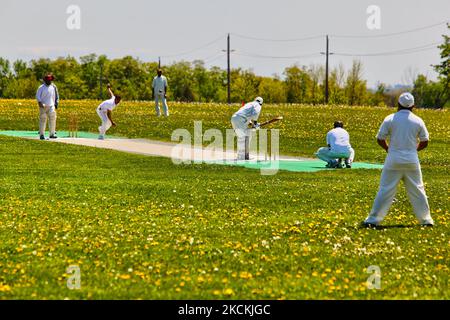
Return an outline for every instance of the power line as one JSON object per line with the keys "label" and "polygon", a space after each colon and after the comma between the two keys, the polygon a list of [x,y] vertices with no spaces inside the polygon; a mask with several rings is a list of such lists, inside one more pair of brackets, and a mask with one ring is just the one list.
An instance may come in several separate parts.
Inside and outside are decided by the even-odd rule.
{"label": "power line", "polygon": [[205,63],[210,63],[217,60],[218,59],[224,56],[226,54],[222,52],[218,52],[220,53],[215,53],[215,54],[210,56],[203,59],[201,60]]}
{"label": "power line", "polygon": [[398,32],[384,34],[374,35],[330,35],[330,37],[337,38],[379,38],[388,37],[405,34],[411,33],[428,29],[434,28],[434,27],[449,23],[449,21],[441,21],[441,22],[430,25],[425,26],[407,30],[402,31]]}
{"label": "power line", "polygon": [[414,53],[428,50],[436,48],[436,46],[440,44],[440,42],[436,42],[434,43],[433,43],[417,47],[401,49],[392,51],[373,53],[342,53],[336,52],[333,54],[340,56],[361,56],[359,57],[368,56],[383,56],[398,55]]}
{"label": "power line", "polygon": [[210,46],[215,43],[216,43],[224,38],[224,35],[221,35],[220,37],[204,45],[188,51],[172,54],[161,55],[161,57],[167,58],[181,56],[186,55],[205,48]]}
{"label": "power line", "polygon": [[[442,25],[449,23],[450,21],[446,20],[433,24],[402,31],[384,34],[372,35],[347,35],[331,34],[330,37],[337,38],[379,38],[388,37],[410,33],[424,30],[433,28]],[[264,38],[260,38],[246,35],[243,35],[235,33],[230,33],[239,38],[257,41],[274,42],[289,42],[304,41],[318,39],[322,38],[326,36],[326,34],[312,35],[299,38],[285,39]]]}
{"label": "power line", "polygon": [[309,36],[301,38],[287,39],[276,39],[260,38],[243,35],[238,34],[234,33],[230,33],[233,35],[239,38],[240,38],[257,41],[276,42],[289,42],[304,41],[316,39],[321,38],[323,38],[324,35],[319,35]]}
{"label": "power line", "polygon": [[304,54],[289,56],[279,56],[263,55],[255,53],[250,53],[243,51],[238,51],[238,52],[234,54],[242,56],[257,58],[270,59],[296,59],[309,57],[316,56],[320,54],[319,52],[314,53]]}

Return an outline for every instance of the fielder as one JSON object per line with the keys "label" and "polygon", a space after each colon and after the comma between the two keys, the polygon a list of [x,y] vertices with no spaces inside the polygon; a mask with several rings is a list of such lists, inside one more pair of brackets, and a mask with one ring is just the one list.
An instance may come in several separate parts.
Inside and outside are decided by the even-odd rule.
{"label": "fielder", "polygon": [[[251,129],[254,128],[258,129],[259,125],[257,121],[260,114],[263,102],[263,98],[257,97],[254,102],[250,102],[241,107],[231,118],[231,122],[232,126],[236,133],[238,142],[238,153],[237,160],[249,160],[249,147],[251,135]],[[249,129],[249,123],[253,127]]]}
{"label": "fielder", "polygon": [[40,140],[45,140],[45,133],[47,122],[47,118],[49,118],[49,131],[51,139],[56,139],[56,110],[58,106],[59,102],[59,96],[57,88],[52,82],[54,78],[53,74],[49,73],[43,78],[44,83],[38,89],[36,94],[36,98],[39,106],[39,132]]}
{"label": "fielder", "polygon": [[161,101],[163,108],[164,115],[167,117],[169,116],[169,112],[166,99],[167,85],[167,79],[166,77],[162,75],[162,70],[158,68],[157,72],[157,76],[154,77],[152,84],[153,95],[155,100],[155,106],[156,114],[158,117],[161,115],[160,111],[159,102]]}
{"label": "fielder", "polygon": [[98,140],[104,140],[107,131],[111,126],[115,127],[116,125],[112,118],[112,110],[120,103],[121,99],[120,95],[115,95],[111,89],[110,85],[108,83],[108,90],[110,94],[111,98],[108,100],[104,101],[99,105],[97,109],[97,113],[102,121],[102,125],[98,127],[99,133]]}
{"label": "fielder", "polygon": [[327,163],[326,167],[331,168],[342,168],[342,159],[344,159],[346,168],[351,168],[352,163],[354,159],[355,153],[354,149],[351,147],[349,134],[344,128],[343,121],[335,121],[334,124],[334,128],[328,132],[326,137],[327,147],[323,147],[318,149],[316,156]]}
{"label": "fielder", "polygon": [[[377,137],[377,142],[387,153],[381,176],[379,189],[371,211],[369,215],[363,224],[367,227],[377,226],[385,217],[390,207],[395,196],[398,183],[403,180],[410,201],[413,207],[414,212],[421,225],[432,226],[434,222],[430,214],[430,210],[426,194],[424,188],[420,164],[418,156],[418,151],[425,149],[428,145],[429,135],[426,127],[422,119],[411,112],[414,106],[414,97],[409,93],[404,93],[400,95],[398,102],[398,111],[386,117],[379,130]],[[390,137],[389,146],[385,140]]]}

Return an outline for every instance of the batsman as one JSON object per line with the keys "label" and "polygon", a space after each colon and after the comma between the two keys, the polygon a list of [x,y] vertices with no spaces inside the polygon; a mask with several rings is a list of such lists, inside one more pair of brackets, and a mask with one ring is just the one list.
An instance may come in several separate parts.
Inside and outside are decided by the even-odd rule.
{"label": "batsman", "polygon": [[237,160],[249,160],[249,149],[251,134],[251,129],[257,129],[261,126],[257,121],[259,117],[263,103],[263,98],[258,97],[253,101],[248,103],[243,106],[236,112],[235,112],[231,118],[231,122],[232,126],[235,131],[237,137],[238,143],[238,151]]}

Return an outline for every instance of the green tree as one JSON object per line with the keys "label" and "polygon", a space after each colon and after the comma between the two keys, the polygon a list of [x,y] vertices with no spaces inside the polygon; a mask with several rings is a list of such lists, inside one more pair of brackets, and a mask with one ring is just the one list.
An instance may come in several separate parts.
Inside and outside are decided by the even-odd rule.
{"label": "green tree", "polygon": [[231,78],[232,79],[231,86],[231,98],[232,102],[242,102],[253,101],[256,97],[258,93],[258,88],[260,80],[258,78],[251,70],[243,70],[239,68],[232,71]]}
{"label": "green tree", "polygon": [[37,89],[41,83],[34,78],[36,77],[32,74],[25,78],[14,78],[10,79],[5,89],[3,97],[8,98],[31,99],[35,97]]}
{"label": "green tree", "polygon": [[386,85],[382,83],[377,83],[377,88],[375,92],[371,92],[367,95],[369,95],[368,103],[373,106],[386,106],[387,99],[386,94]]}
{"label": "green tree", "polygon": [[[442,60],[440,64],[434,66],[435,71],[439,73],[439,81],[442,87],[442,91],[438,93],[439,97],[438,98],[440,106],[438,107],[443,107],[450,99],[450,80],[449,76],[450,72],[450,36],[446,35],[443,35],[444,41],[439,47],[441,50],[440,56],[441,60]],[[448,23],[446,28],[450,29],[450,23]]]}
{"label": "green tree", "polygon": [[10,68],[11,68],[9,60],[1,58],[0,59],[0,97],[4,97],[4,92],[8,84],[11,75],[11,71]]}
{"label": "green tree", "polygon": [[194,86],[195,86],[193,74],[190,62],[185,61],[181,61],[173,64],[165,68],[165,73],[168,79],[168,84],[169,88],[168,97],[173,100],[190,102],[195,100],[194,93]]}
{"label": "green tree", "polygon": [[322,104],[324,101],[324,89],[321,85],[324,81],[325,75],[325,71],[323,66],[319,65],[311,65],[308,70],[308,75],[311,80],[311,84],[309,88],[309,103],[316,104]]}
{"label": "green tree", "polygon": [[346,99],[344,87],[345,85],[345,71],[344,67],[341,63],[338,67],[332,69],[330,73],[329,80],[329,103],[333,105],[342,105],[346,103]]}
{"label": "green tree", "polygon": [[286,103],[286,92],[284,83],[279,79],[277,77],[273,78],[266,77],[262,77],[258,89],[258,94],[256,95],[263,97],[265,102],[272,103]]}
{"label": "green tree", "polygon": [[367,90],[366,81],[362,79],[363,67],[362,62],[358,60],[354,60],[351,68],[348,75],[346,82],[345,90],[347,99],[347,103],[351,105],[363,105],[368,103],[366,99],[367,95]]}
{"label": "green tree", "polygon": [[146,79],[148,75],[141,61],[130,56],[119,59],[115,59],[105,63],[105,79],[117,90],[118,94],[122,95],[125,100],[137,100],[141,98],[141,93],[145,91]]}
{"label": "green tree", "polygon": [[30,67],[32,71],[35,76],[36,80],[41,81],[44,75],[49,72],[53,72],[52,68],[51,67],[52,63],[50,59],[46,59],[40,58],[42,59],[35,60],[31,60],[30,65],[32,67]]}
{"label": "green tree", "polygon": [[444,95],[445,89],[445,81],[436,81],[438,82],[429,81],[425,75],[420,74],[417,78],[414,83],[414,87],[412,93],[415,98],[415,102],[416,106],[426,108],[442,108],[448,100],[448,90]]}
{"label": "green tree", "polygon": [[295,65],[286,68],[284,72],[286,89],[287,101],[289,103],[305,103],[307,99],[307,93],[310,86],[311,80],[308,75],[303,68],[298,67],[297,65]]}

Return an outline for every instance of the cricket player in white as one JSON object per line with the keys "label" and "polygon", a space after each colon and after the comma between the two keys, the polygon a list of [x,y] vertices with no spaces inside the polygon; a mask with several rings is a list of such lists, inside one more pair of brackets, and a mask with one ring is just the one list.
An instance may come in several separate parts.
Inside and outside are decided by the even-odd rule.
{"label": "cricket player in white", "polygon": [[99,140],[104,140],[107,130],[112,126],[116,126],[115,122],[112,119],[112,111],[120,102],[122,98],[118,95],[114,95],[109,84],[108,85],[108,90],[110,94],[111,98],[108,100],[104,101],[99,105],[97,109],[97,113],[102,120],[102,124],[98,127],[99,133]]}
{"label": "cricket player in white", "polygon": [[354,159],[355,153],[354,149],[351,147],[349,134],[344,128],[343,122],[337,120],[334,124],[334,128],[328,132],[326,137],[327,147],[323,147],[318,149],[316,156],[323,161],[327,162],[327,167],[332,168],[342,168],[342,159],[344,159],[346,168],[351,168],[352,163]]}
{"label": "cricket player in white", "polygon": [[59,102],[59,96],[57,88],[52,82],[54,80],[54,76],[52,74],[48,74],[43,78],[44,82],[38,89],[36,94],[36,98],[39,106],[39,116],[40,120],[39,127],[39,134],[41,140],[45,140],[45,131],[47,123],[47,118],[49,118],[49,128],[50,138],[53,139],[57,138],[56,133],[56,110],[58,106]]}
{"label": "cricket player in white", "polygon": [[[249,149],[251,133],[252,128],[259,128],[258,120],[261,110],[263,102],[263,98],[257,97],[254,102],[250,102],[241,107],[231,118],[231,122],[232,126],[236,133],[238,142],[238,153],[237,160],[249,160]],[[249,130],[249,123],[252,127]]]}
{"label": "cricket player in white", "polygon": [[[418,151],[422,150],[428,146],[429,135],[426,127],[422,119],[411,112],[414,106],[414,97],[409,93],[404,93],[399,97],[398,104],[398,111],[386,117],[379,130],[377,137],[377,142],[382,148],[386,150],[387,155],[381,177],[379,189],[371,211],[364,223],[365,226],[371,227],[379,225],[386,215],[390,207],[395,196],[398,183],[403,180],[410,201],[413,207],[414,212],[421,225],[432,226],[434,222],[430,214],[430,210],[426,194],[424,188],[420,164],[418,156]],[[390,137],[389,146],[385,140]]]}
{"label": "cricket player in white", "polygon": [[169,116],[169,112],[167,103],[166,99],[167,85],[167,79],[166,77],[162,75],[162,70],[158,68],[157,72],[157,76],[154,77],[152,84],[152,88],[155,101],[155,106],[156,114],[158,117],[161,115],[160,111],[159,102],[161,102],[162,103],[164,115],[167,117]]}

